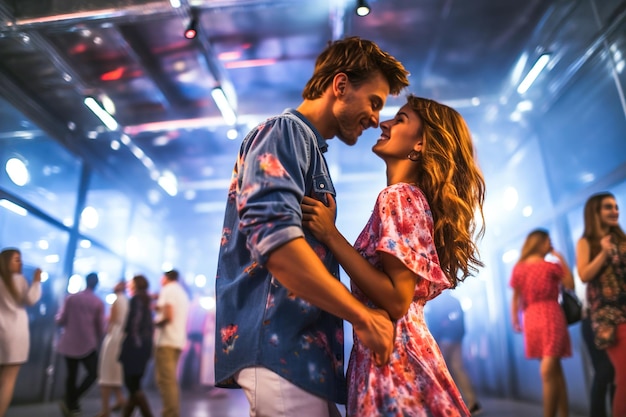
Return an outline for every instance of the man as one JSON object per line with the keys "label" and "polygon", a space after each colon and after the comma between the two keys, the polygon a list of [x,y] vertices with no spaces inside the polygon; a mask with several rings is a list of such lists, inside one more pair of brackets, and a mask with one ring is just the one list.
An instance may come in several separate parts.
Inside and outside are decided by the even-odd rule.
{"label": "man", "polygon": [[179,274],[175,269],[165,273],[161,279],[162,288],[159,294],[156,306],[157,313],[156,317],[155,368],[156,383],[162,399],[163,406],[162,417],[180,417],[180,392],[177,377],[177,368],[181,353],[186,343],[187,336],[186,329],[189,306],[189,299],[185,290],[178,281]]}
{"label": "man", "polygon": [[244,140],[235,167],[228,197],[216,282],[217,315],[216,336],[216,386],[243,389],[250,403],[250,415],[275,417],[300,415],[310,417],[340,415],[335,403],[346,404],[346,385],[343,370],[343,319],[351,322],[355,333],[375,353],[380,364],[387,361],[392,348],[393,327],[385,311],[368,308],[355,299],[339,279],[338,265],[331,253],[302,228],[300,203],[305,194],[326,202],[335,192],[323,154],[327,148],[327,140],[335,136],[348,145],[354,145],[364,130],[378,125],[380,112],[389,94],[397,94],[408,85],[407,72],[399,62],[370,41],[353,37],[333,43],[318,57],[313,75],[303,90],[304,100],[296,110],[291,109],[262,123],[250,132]]}
{"label": "man", "polygon": [[[80,414],[80,398],[91,386],[97,380],[98,350],[104,335],[104,304],[94,292],[99,281],[97,273],[91,273],[86,276],[86,290],[68,296],[56,317],[56,323],[63,328],[57,347],[58,353],[64,356],[67,365],[66,388],[65,397],[61,404],[61,409],[65,416]],[[81,383],[77,386],[78,367],[80,363],[85,368],[86,374]]]}
{"label": "man", "polygon": [[465,333],[464,312],[458,299],[451,294],[451,290],[445,290],[437,297],[427,302],[427,322],[431,333],[437,342],[451,374],[462,394],[472,416],[476,416],[482,413],[482,409],[478,401],[471,381],[465,370],[462,354],[462,343]]}

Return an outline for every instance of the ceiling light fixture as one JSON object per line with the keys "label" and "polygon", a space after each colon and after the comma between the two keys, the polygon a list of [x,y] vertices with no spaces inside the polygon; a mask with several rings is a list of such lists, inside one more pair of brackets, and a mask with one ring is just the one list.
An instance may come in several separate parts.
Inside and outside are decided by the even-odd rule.
{"label": "ceiling light fixture", "polygon": [[543,53],[537,60],[526,76],[518,86],[517,91],[519,94],[523,94],[527,91],[537,78],[541,72],[547,65],[550,59],[550,53]]}
{"label": "ceiling light fixture", "polygon": [[191,12],[191,17],[188,25],[184,33],[184,37],[187,39],[195,39],[197,35],[198,15],[196,9],[192,9]]}
{"label": "ceiling light fixture", "polygon": [[118,129],[118,124],[116,120],[104,109],[100,105],[93,97],[86,97],[84,100],[84,104],[96,115],[109,130],[114,131]]}
{"label": "ceiling light fixture", "polygon": [[370,8],[366,1],[367,0],[357,0],[357,5],[355,11],[357,15],[362,17],[367,16],[370,12]]}
{"label": "ceiling light fixture", "polygon": [[213,98],[223,117],[226,124],[231,126],[236,124],[237,118],[234,110],[232,106],[228,100],[222,88],[220,87],[216,87],[212,89],[211,94]]}

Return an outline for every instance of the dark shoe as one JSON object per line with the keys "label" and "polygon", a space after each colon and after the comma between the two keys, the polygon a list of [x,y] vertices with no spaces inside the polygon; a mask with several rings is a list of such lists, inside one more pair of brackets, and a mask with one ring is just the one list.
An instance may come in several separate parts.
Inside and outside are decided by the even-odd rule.
{"label": "dark shoe", "polygon": [[125,403],[123,402],[119,402],[111,407],[111,411],[113,412],[117,412],[122,410],[124,407]]}
{"label": "dark shoe", "polygon": [[79,416],[81,415],[81,411],[79,407],[74,407],[72,408],[68,407],[65,401],[60,401],[59,404],[60,409],[64,417],[74,417]]}
{"label": "dark shoe", "polygon": [[71,413],[64,400],[59,402],[59,407],[64,417],[70,417],[71,415]]}
{"label": "dark shoe", "polygon": [[469,408],[469,409],[471,416],[477,416],[481,414],[482,414],[483,410],[480,405],[479,403],[475,403],[474,405]]}

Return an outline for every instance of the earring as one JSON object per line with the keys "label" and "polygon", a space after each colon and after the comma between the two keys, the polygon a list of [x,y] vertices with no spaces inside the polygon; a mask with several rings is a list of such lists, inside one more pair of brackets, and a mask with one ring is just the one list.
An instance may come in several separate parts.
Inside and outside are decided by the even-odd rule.
{"label": "earring", "polygon": [[408,154],[407,158],[412,161],[415,162],[416,162],[419,160],[420,156],[420,152],[418,152],[414,150],[413,150]]}

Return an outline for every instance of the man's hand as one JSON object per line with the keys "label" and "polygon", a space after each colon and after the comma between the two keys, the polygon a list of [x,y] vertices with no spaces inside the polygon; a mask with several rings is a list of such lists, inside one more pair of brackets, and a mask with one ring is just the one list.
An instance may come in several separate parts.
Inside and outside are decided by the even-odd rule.
{"label": "man's hand", "polygon": [[353,324],[353,329],[360,341],[373,352],[376,365],[381,366],[389,362],[389,359],[393,349],[393,344],[395,337],[395,325],[390,320],[388,315],[384,310],[378,309],[369,309],[370,319],[369,323],[364,323],[363,327]]}

